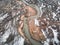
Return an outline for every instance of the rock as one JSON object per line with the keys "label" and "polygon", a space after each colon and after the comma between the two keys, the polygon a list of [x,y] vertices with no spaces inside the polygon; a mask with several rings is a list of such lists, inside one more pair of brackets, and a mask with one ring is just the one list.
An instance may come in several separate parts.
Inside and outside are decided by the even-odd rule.
{"label": "rock", "polygon": [[41,31],[40,27],[37,25],[35,23],[34,19],[30,19],[29,21],[28,19],[29,31],[30,33],[32,38],[38,41],[42,41],[46,39],[45,38],[42,32]]}
{"label": "rock", "polygon": [[26,9],[26,13],[25,16],[28,17],[33,16],[37,14],[37,10],[32,7],[28,6],[26,6],[25,9]]}

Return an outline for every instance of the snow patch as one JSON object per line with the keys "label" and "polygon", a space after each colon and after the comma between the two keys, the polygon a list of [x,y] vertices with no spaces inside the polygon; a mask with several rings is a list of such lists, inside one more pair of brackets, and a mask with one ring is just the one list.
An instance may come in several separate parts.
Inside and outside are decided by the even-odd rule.
{"label": "snow patch", "polygon": [[58,34],[57,30],[55,30],[50,26],[48,27],[51,29],[52,29],[54,36],[53,42],[54,41],[57,43],[59,43],[59,40],[57,38]]}
{"label": "snow patch", "polygon": [[41,30],[45,38],[47,38],[46,34],[42,28]]}
{"label": "snow patch", "polygon": [[44,41],[44,45],[49,45],[50,39],[46,39],[46,41]]}
{"label": "snow patch", "polygon": [[58,1],[59,6],[60,4],[60,2]]}
{"label": "snow patch", "polygon": [[6,42],[6,40],[9,36],[11,34],[10,30],[11,29],[7,30],[3,36],[2,37],[1,43],[2,42]]}
{"label": "snow patch", "polygon": [[2,17],[0,17],[0,20],[2,20],[8,16],[8,13],[7,13]]}
{"label": "snow patch", "polygon": [[53,18],[57,15],[53,12],[52,11],[53,17]]}
{"label": "snow patch", "polygon": [[40,8],[40,13],[41,11],[40,17],[41,17],[43,13],[42,8],[46,6],[43,5],[43,2]]}
{"label": "snow patch", "polygon": [[39,26],[39,22],[36,18],[35,20],[35,24],[38,26]]}

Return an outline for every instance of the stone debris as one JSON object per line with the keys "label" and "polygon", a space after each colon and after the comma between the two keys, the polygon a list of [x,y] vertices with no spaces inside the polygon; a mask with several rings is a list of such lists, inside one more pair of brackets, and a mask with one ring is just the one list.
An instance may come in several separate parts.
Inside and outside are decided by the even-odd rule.
{"label": "stone debris", "polygon": [[0,45],[60,45],[60,1],[58,0],[0,0]]}

